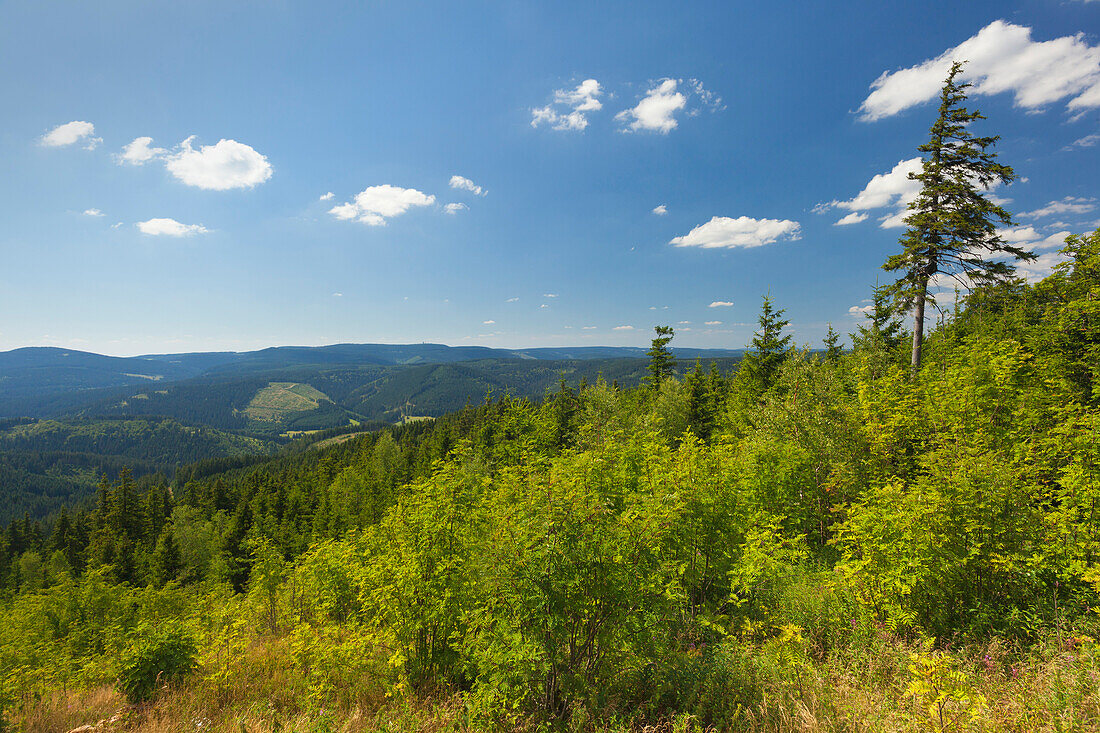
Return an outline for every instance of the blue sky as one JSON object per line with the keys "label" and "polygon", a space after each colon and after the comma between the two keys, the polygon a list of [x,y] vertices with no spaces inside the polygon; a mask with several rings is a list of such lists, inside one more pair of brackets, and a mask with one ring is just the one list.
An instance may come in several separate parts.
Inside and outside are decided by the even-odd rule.
{"label": "blue sky", "polygon": [[8,2],[0,7],[0,349],[52,344],[119,355],[343,342],[434,342],[512,347],[573,344],[646,345],[656,323],[677,328],[676,346],[738,347],[747,344],[764,292],[787,310],[797,342],[817,344],[829,323],[850,333],[903,229],[894,226],[912,188],[906,177],[936,111],[932,102],[952,56],[965,55],[974,85],[970,102],[989,118],[976,129],[1003,137],[996,150],[1022,179],[990,193],[1006,201],[1019,226],[1005,235],[1041,255],[1025,274],[1035,279],[1054,263],[1063,233],[1090,231],[1100,217],[1100,1],[1073,0],[808,3],[374,2]]}

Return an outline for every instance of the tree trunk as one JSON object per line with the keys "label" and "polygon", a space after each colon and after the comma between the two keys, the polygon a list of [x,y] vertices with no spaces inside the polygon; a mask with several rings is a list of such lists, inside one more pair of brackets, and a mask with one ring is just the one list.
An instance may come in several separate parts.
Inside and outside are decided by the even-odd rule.
{"label": "tree trunk", "polygon": [[919,294],[914,315],[914,327],[912,343],[911,362],[911,373],[915,376],[920,367],[922,356],[923,334],[925,315],[927,284],[929,278],[925,277],[922,283]]}

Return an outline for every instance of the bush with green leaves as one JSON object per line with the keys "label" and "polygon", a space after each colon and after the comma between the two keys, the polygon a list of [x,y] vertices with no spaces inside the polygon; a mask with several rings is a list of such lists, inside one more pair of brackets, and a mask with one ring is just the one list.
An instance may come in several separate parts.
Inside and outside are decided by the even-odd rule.
{"label": "bush with green leaves", "polygon": [[133,705],[152,699],[159,687],[188,674],[194,669],[198,650],[192,635],[180,625],[170,625],[157,628],[146,626],[139,629],[135,639],[122,656],[119,680],[119,688]]}

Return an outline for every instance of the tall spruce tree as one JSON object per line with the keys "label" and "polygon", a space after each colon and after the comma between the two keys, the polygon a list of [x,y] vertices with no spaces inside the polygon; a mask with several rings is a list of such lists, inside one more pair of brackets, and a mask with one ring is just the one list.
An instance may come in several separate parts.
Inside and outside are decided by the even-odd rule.
{"label": "tall spruce tree", "polygon": [[673,375],[675,367],[675,360],[668,346],[674,336],[674,330],[668,326],[655,326],[654,330],[657,335],[651,340],[651,347],[647,354],[650,359],[647,369],[649,373],[647,380],[650,386],[656,390],[664,380]]}
{"label": "tall spruce tree", "polygon": [[750,343],[750,349],[743,357],[738,371],[743,375],[741,379],[751,385],[757,394],[761,394],[770,388],[781,364],[787,358],[792,336],[783,334],[783,329],[790,324],[788,320],[782,319],[785,309],[775,309],[769,295],[764,295],[759,321],[759,328],[755,333]]}
{"label": "tall spruce tree", "polygon": [[976,137],[968,129],[969,123],[984,118],[977,110],[971,111],[963,107],[969,84],[957,81],[964,64],[954,62],[940,94],[939,114],[931,128],[929,141],[917,149],[925,155],[921,173],[910,173],[910,178],[921,182],[922,188],[918,198],[909,205],[911,212],[905,220],[908,228],[900,242],[903,251],[890,257],[882,267],[888,271],[901,271],[902,275],[890,288],[890,293],[899,306],[914,313],[911,367],[914,372],[919,368],[922,356],[926,304],[935,303],[929,292],[929,282],[936,274],[947,274],[966,284],[983,284],[1011,278],[1014,267],[1001,259],[989,259],[1007,254],[1019,259],[1032,259],[1033,255],[1004,241],[997,233],[997,225],[1010,226],[1012,222],[1010,213],[982,194],[998,183],[1009,183],[1016,178],[1012,168],[997,162],[993,148],[999,136]]}

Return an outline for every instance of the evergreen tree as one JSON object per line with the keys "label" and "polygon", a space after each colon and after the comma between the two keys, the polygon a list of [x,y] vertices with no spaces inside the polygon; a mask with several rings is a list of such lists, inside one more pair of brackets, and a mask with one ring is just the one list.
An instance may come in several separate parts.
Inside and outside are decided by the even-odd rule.
{"label": "evergreen tree", "polygon": [[157,585],[163,585],[173,580],[177,579],[183,568],[183,561],[178,547],[173,537],[172,526],[167,526],[161,535],[157,543],[152,559],[152,572],[153,578]]}
{"label": "evergreen tree", "polygon": [[835,331],[831,323],[829,323],[827,333],[823,340],[826,349],[824,355],[825,360],[831,362],[836,362],[843,353],[843,349],[839,343],[840,334]]}
{"label": "evergreen tree", "polygon": [[647,354],[650,360],[646,370],[650,373],[646,382],[655,390],[659,388],[661,383],[667,378],[673,375],[675,367],[675,360],[668,346],[674,336],[674,330],[669,326],[655,326],[654,330],[657,335],[651,340],[651,347]]}
{"label": "evergreen tree", "polygon": [[998,182],[1009,183],[1016,177],[1011,167],[997,163],[992,148],[999,136],[978,137],[969,132],[968,125],[984,116],[961,106],[967,97],[965,90],[971,85],[957,81],[963,63],[954,62],[940,94],[939,115],[931,128],[929,141],[918,148],[925,155],[921,173],[910,173],[910,179],[921,181],[922,189],[918,197],[909,207],[912,213],[905,219],[908,229],[900,241],[903,251],[888,258],[882,269],[903,272],[889,290],[899,305],[914,312],[911,368],[916,372],[921,362],[926,304],[935,302],[928,292],[930,279],[939,274],[949,275],[965,283],[983,284],[1011,278],[1015,268],[1006,262],[986,258],[1007,253],[1019,259],[1032,259],[1033,255],[1004,241],[997,233],[997,226],[1011,226],[1010,213],[982,194]]}
{"label": "evergreen tree", "polygon": [[770,295],[764,295],[759,321],[759,327],[750,343],[750,350],[744,356],[740,364],[739,381],[746,383],[757,394],[761,394],[771,387],[779,367],[787,357],[791,339],[791,335],[783,335],[783,329],[790,324],[788,320],[782,319],[785,309],[774,309]]}
{"label": "evergreen tree", "polygon": [[714,380],[702,373],[700,360],[697,358],[694,369],[686,378],[686,383],[688,391],[688,425],[696,436],[704,440],[708,440],[713,432],[717,416],[717,404],[715,392],[713,388]]}

